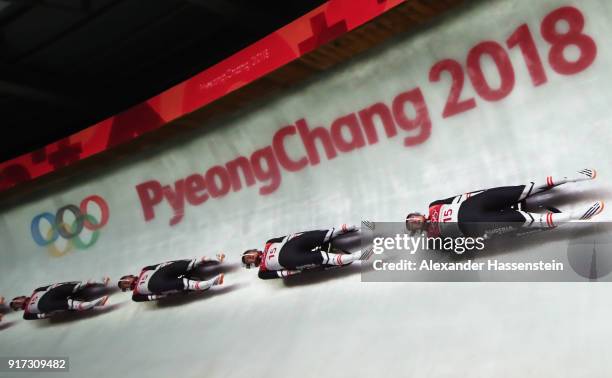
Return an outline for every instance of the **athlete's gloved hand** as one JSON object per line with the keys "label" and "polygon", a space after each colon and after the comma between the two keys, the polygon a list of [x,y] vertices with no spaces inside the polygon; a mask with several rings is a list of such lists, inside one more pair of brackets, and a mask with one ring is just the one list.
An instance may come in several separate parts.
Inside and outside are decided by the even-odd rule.
{"label": "athlete's gloved hand", "polygon": [[216,255],[216,257],[218,262],[221,263],[225,260],[226,255],[222,252],[221,252]]}
{"label": "athlete's gloved hand", "polygon": [[281,270],[276,272],[280,278],[283,278],[298,274],[302,273],[302,271],[300,270]]}
{"label": "athlete's gloved hand", "polygon": [[106,276],[104,276],[101,281],[104,286],[107,287],[109,285],[110,281],[110,277]]}

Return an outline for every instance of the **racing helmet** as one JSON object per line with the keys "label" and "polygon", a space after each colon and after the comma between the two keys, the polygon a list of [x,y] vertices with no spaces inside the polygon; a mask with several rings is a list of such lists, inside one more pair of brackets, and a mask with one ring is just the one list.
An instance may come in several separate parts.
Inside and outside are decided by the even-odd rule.
{"label": "racing helmet", "polygon": [[9,306],[13,311],[18,311],[23,310],[25,305],[28,300],[28,296],[20,296],[13,298],[10,303]]}
{"label": "racing helmet", "polygon": [[122,290],[120,291],[125,292],[131,290],[135,287],[138,277],[133,275],[123,275],[118,282],[118,287]]}
{"label": "racing helmet", "polygon": [[405,222],[406,230],[413,234],[421,230],[425,221],[426,221],[426,217],[422,214],[417,212],[407,214]]}
{"label": "racing helmet", "polygon": [[[253,267],[259,266],[262,256],[262,252],[256,249],[250,249],[243,252],[242,257],[241,259],[244,267],[248,269],[252,268]],[[254,261],[255,262],[248,262],[247,259],[248,256],[255,256]]]}

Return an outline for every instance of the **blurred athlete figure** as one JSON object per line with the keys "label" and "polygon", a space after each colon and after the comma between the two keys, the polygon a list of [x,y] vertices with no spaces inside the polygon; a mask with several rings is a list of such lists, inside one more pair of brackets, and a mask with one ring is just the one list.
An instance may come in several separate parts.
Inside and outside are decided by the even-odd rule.
{"label": "blurred athlete figure", "polygon": [[107,276],[100,282],[90,280],[59,283],[37,288],[30,297],[20,296],[13,299],[10,303],[10,307],[15,311],[25,310],[23,318],[27,320],[31,320],[48,318],[55,313],[65,311],[82,311],[105,305],[108,299],[108,295],[102,297],[91,301],[82,301],[77,299],[83,294],[83,289],[96,285],[100,285],[107,286],[110,280]]}
{"label": "blurred athlete figure", "polygon": [[0,296],[0,321],[2,321],[3,316],[9,312],[10,310],[8,306],[6,305],[5,298],[2,296]]}
{"label": "blurred athlete figure", "polygon": [[266,279],[282,278],[297,274],[309,269],[320,268],[325,269],[346,266],[357,260],[367,260],[371,255],[371,251],[362,252],[360,251],[349,254],[332,246],[334,239],[341,235],[359,231],[358,226],[349,226],[344,224],[339,227],[326,230],[306,231],[268,240],[263,251],[253,249],[245,251],[242,256],[242,262],[246,268],[259,267],[258,278]]}
{"label": "blurred athlete figure", "polygon": [[406,219],[406,228],[412,232],[426,232],[429,237],[455,237],[460,236],[489,238],[496,234],[512,233],[551,229],[573,220],[586,220],[602,212],[604,205],[603,201],[598,201],[588,207],[569,213],[564,213],[554,208],[548,207],[549,213],[530,213],[523,210],[529,197],[566,183],[593,180],[598,175],[594,169],[583,169],[571,177],[557,177],[548,176],[544,182],[531,182],[525,185],[499,187],[472,192],[432,202],[429,207],[429,213],[427,217],[419,213],[409,213]]}
{"label": "blurred athlete figure", "polygon": [[171,261],[144,267],[138,277],[131,275],[122,276],[118,284],[119,288],[124,292],[129,290],[133,291],[132,300],[137,302],[150,301],[156,300],[179,292],[204,291],[209,289],[214,286],[223,284],[224,275],[220,274],[207,281],[200,281],[192,278],[195,269],[205,265],[218,264],[222,263],[225,259],[225,255],[221,253],[216,255],[216,259],[212,259],[208,257],[204,257],[197,259]]}

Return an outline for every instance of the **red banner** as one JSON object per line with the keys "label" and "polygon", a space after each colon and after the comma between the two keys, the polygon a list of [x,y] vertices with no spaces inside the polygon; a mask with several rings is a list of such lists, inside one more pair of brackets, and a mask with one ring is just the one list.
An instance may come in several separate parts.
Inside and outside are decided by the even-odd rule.
{"label": "red banner", "polygon": [[136,106],[45,147],[0,164],[0,191],[47,174],[131,140],[149,131],[156,129],[225,95],[246,85],[345,33],[358,27],[403,2],[403,0],[331,0],[257,42],[191,78]]}

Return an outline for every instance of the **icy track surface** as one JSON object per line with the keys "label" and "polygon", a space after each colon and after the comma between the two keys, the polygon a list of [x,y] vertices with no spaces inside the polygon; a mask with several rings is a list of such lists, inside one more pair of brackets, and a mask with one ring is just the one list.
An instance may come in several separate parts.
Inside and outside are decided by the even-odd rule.
{"label": "icy track surface", "polygon": [[[126,293],[113,294],[106,309],[73,319],[27,322],[10,313],[0,325],[0,356],[70,356],[70,372],[61,377],[279,377],[467,377],[474,378],[609,377],[612,367],[608,345],[612,328],[612,287],[607,283],[362,283],[356,268],[313,277],[301,276],[287,282],[257,280],[255,271],[245,271],[237,265],[242,250],[262,246],[266,239],[292,232],[369,219],[379,221],[401,221],[409,211],[425,211],[429,201],[480,188],[519,184],[588,167],[599,169],[597,181],[563,188],[576,193],[577,202],[564,205],[562,211],[603,198],[612,206],[611,116],[612,56],[609,47],[611,4],[607,1],[485,1],[413,36],[404,37],[258,110],[241,116],[206,135],[112,169],[101,169],[100,174],[4,210],[0,219],[0,296],[28,294],[38,286],[53,282],[111,276],[115,282],[122,274],[137,273],[140,267],[162,261],[227,252],[229,265],[224,286],[201,295],[162,303],[132,303]],[[404,134],[293,174],[284,173],[282,186],[274,193],[263,197],[252,187],[197,207],[188,207],[180,224],[170,228],[171,209],[161,204],[152,222],[144,222],[134,186],[152,178],[166,184],[265,145],[277,129],[307,115],[311,125],[327,125],[337,117],[416,86],[424,88],[433,123],[431,138],[413,149],[402,146]],[[599,49],[594,65],[574,76],[557,75],[546,65],[548,83],[534,88],[518,50],[511,51],[517,81],[510,96],[494,104],[478,98],[476,109],[445,120],[441,115],[451,81],[432,85],[427,79],[430,66],[447,56],[463,60],[470,48],[482,40],[504,41],[522,22],[530,24],[540,52],[545,63],[549,47],[537,33],[542,18],[552,10],[570,3],[581,9],[586,18],[585,32],[594,37]],[[32,242],[29,226],[33,215],[79,201],[94,192],[105,197],[111,209],[111,218],[94,247],[54,259]],[[474,90],[466,84],[464,98],[475,97]],[[598,220],[611,220],[609,209]],[[35,374],[0,374],[4,376],[40,376]]]}

